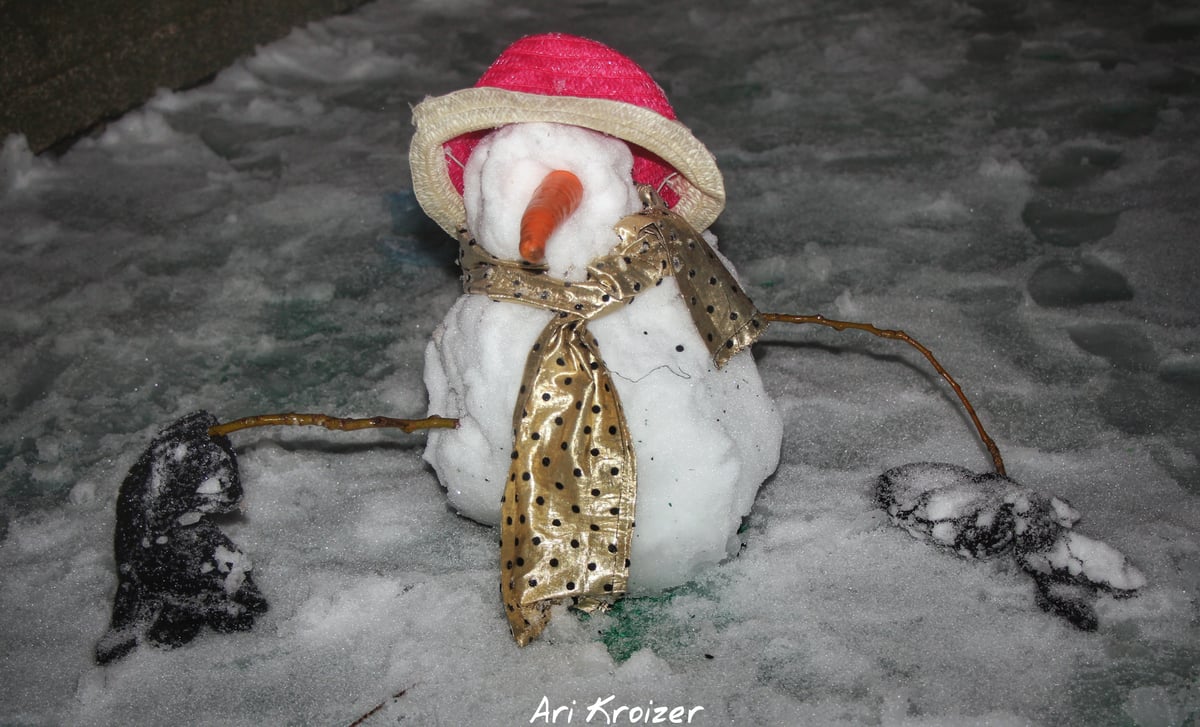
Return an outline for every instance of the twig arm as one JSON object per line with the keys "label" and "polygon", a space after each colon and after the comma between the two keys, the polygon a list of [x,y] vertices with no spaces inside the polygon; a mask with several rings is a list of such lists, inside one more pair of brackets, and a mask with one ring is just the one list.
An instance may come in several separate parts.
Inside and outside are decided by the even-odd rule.
{"label": "twig arm", "polygon": [[799,324],[813,324],[822,325],[840,331],[851,329],[864,331],[882,338],[903,341],[920,352],[951,387],[965,408],[981,439],[991,456],[996,473],[1002,475],[1006,474],[1005,467],[998,447],[985,430],[976,412],[958,383],[938,361],[930,350],[901,330],[881,329],[871,324],[828,319],[821,315],[800,315],[769,313],[762,313],[761,318],[766,321]]}
{"label": "twig arm", "polygon": [[458,419],[435,416],[419,419],[402,419],[379,416],[364,418],[342,418],[316,413],[276,413],[250,416],[214,426],[209,429],[209,436],[221,436],[245,429],[266,426],[319,426],[330,430],[347,431],[376,428],[398,428],[408,434],[423,429],[448,428],[457,428]]}

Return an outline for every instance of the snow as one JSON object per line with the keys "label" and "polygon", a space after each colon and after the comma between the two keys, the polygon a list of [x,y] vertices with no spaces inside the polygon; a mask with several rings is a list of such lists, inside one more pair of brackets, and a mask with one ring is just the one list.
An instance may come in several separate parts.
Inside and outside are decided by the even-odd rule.
{"label": "snow", "polygon": [[[773,472],[779,459],[780,421],[748,351],[740,353],[718,371],[672,278],[623,306],[587,322],[613,379],[635,448],[638,485],[629,592],[646,595],[685,584],[701,571],[738,551],[737,531],[763,481]],[[426,354],[426,385],[430,399],[429,413],[458,418],[459,428],[430,433],[425,458],[435,469],[456,511],[485,524],[497,525],[512,452],[513,411],[531,347],[554,314],[549,310],[464,294],[434,332]],[[463,175],[468,227],[481,247],[501,259],[518,260],[521,216],[542,179],[557,168],[572,172],[580,179],[584,193],[579,207],[547,240],[545,258],[549,276],[574,282],[583,280],[592,259],[610,253],[619,240],[613,225],[641,207],[631,176],[633,157],[626,143],[586,129],[542,123],[510,125],[486,137],[474,148]]]}
{"label": "snow", "polygon": [[554,278],[576,282],[584,279],[588,262],[611,251],[616,239],[612,229],[615,222],[641,208],[632,179],[633,156],[628,146],[616,139],[576,127],[542,123],[511,125],[485,138],[472,152],[464,174],[464,201],[467,206],[467,226],[476,236],[477,242],[492,254],[507,260],[520,259],[517,247],[520,237],[521,219],[529,199],[547,174],[559,168],[579,176],[584,192],[579,208],[561,224],[547,242],[545,263]]}
{"label": "snow", "polygon": [[1095,583],[1100,583],[1115,589],[1128,590],[1142,588],[1146,583],[1144,575],[1128,564],[1123,555],[1106,544],[1092,539],[1078,533],[1072,532],[1063,537],[1045,557],[1047,566],[1057,571],[1064,571],[1074,576],[1082,576]]}
{"label": "snow", "polygon": [[[702,706],[693,724],[1109,724],[1178,725],[1197,721],[1200,687],[1196,594],[1200,578],[1200,362],[1197,344],[1198,115],[1194,18],[1178,6],[1084,8],[1066,3],[691,3],[688,8],[545,2],[506,7],[464,3],[376,3],[300,30],[189,92],[166,92],[59,156],[32,157],[22,139],[5,139],[0,159],[2,541],[0,545],[0,722],[7,724],[346,724],[383,703],[367,724],[528,724],[544,697],[583,720],[588,704]],[[424,436],[269,429],[234,434],[245,491],[241,515],[221,525],[247,557],[270,608],[248,633],[204,633],[175,652],[144,646],[104,669],[91,661],[117,586],[111,538],[117,486],[158,428],[202,406],[223,418],[286,410],[413,416],[426,410],[423,349],[459,295],[451,243],[414,205],[406,163],[411,103],[470,85],[502,48],[522,34],[553,29],[594,37],[636,58],[662,84],[682,120],[718,156],[730,201],[714,230],[761,309],[846,315],[909,332],[932,349],[972,396],[1016,480],[1079,511],[1073,530],[1118,550],[1147,579],[1137,596],[1097,602],[1098,630],[1087,634],[1034,606],[1032,581],[1006,560],[963,559],[897,529],[873,500],[876,477],[905,462],[949,462],[982,472],[988,461],[947,389],[914,352],[857,333],[774,326],[753,356],[785,423],[782,463],[756,497],[738,555],[665,596],[635,599],[590,619],[559,612],[540,641],[518,650],[498,608],[495,531],[456,514],[423,457]]]}

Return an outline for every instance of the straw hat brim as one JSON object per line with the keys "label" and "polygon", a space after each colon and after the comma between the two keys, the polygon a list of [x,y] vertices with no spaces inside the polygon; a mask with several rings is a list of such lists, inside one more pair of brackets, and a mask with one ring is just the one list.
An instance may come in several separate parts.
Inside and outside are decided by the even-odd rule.
{"label": "straw hat brim", "polygon": [[522,122],[552,122],[588,128],[610,135],[653,152],[679,173],[664,182],[680,197],[673,209],[698,230],[705,230],[724,209],[725,197],[723,178],[711,153],[684,125],[640,106],[613,100],[525,93],[490,87],[475,87],[424,100],[412,110],[416,130],[410,146],[410,164],[415,194],[424,211],[452,237],[467,226],[464,202],[450,179],[443,144],[463,134]]}

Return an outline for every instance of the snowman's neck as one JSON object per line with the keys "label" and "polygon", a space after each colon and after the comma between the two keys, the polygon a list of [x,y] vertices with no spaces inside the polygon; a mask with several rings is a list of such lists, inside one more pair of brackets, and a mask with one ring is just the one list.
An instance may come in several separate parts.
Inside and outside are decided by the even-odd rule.
{"label": "snowman's neck", "polygon": [[627,304],[640,293],[653,289],[666,277],[674,276],[694,322],[719,366],[757,339],[766,326],[751,302],[702,236],[695,232],[685,220],[665,207],[649,188],[642,188],[650,204],[642,213],[624,217],[612,232],[620,241],[615,249],[583,266],[581,281],[568,281],[548,273],[548,269],[497,257],[468,237],[464,238],[461,259],[465,292],[485,295],[494,300],[507,301],[556,311],[562,319],[585,320],[593,318],[612,306]]}

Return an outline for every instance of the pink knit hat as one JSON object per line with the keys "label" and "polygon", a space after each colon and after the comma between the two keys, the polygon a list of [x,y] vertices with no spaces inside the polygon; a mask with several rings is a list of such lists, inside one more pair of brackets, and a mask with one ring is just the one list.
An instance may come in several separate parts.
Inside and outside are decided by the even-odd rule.
{"label": "pink knit hat", "polygon": [[659,189],[665,200],[698,229],[705,229],[724,207],[723,181],[712,155],[678,120],[663,91],[645,71],[627,57],[598,42],[561,33],[524,37],[507,48],[473,87],[421,102],[413,111],[417,130],[409,153],[416,195],[426,212],[452,235],[466,223],[462,205],[463,169],[478,140],[497,127],[511,123],[538,121],[575,125],[607,133],[629,143],[634,156],[633,180]]}

